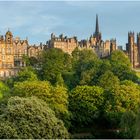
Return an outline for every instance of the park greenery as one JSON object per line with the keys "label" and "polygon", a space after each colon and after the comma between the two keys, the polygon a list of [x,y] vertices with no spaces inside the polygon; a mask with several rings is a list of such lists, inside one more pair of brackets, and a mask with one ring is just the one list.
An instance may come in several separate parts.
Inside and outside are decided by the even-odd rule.
{"label": "park greenery", "polygon": [[24,56],[24,61],[26,61],[27,66],[22,68],[21,69],[17,76],[2,80],[0,83],[0,139],[43,139],[88,138],[140,138],[140,89],[139,82],[140,80],[137,73],[132,69],[131,64],[127,56],[120,50],[113,51],[109,57],[101,59],[91,50],[84,49],[80,51],[77,47],[70,55],[59,49],[51,48],[44,51],[36,58]]}

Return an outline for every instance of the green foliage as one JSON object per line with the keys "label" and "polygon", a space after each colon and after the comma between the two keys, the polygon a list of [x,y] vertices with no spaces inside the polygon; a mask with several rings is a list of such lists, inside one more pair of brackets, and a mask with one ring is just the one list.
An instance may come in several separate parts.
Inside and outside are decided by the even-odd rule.
{"label": "green foliage", "polygon": [[49,49],[43,52],[40,60],[41,65],[39,71],[39,75],[41,78],[41,79],[50,81],[52,85],[56,84],[57,80],[57,76],[61,74],[61,75],[70,69],[71,65],[70,60],[71,62],[70,57],[69,55],[64,53],[61,49],[52,48],[50,49]]}
{"label": "green foliage", "polygon": [[136,130],[135,137],[133,138],[140,139],[140,109],[138,109],[138,114],[137,112],[135,127],[136,125]]}
{"label": "green foliage", "polygon": [[120,124],[121,130],[121,132],[120,133],[123,138],[128,138],[126,139],[130,138],[128,139],[132,138],[131,139],[135,137],[136,131],[136,115],[133,111],[130,111],[126,112],[122,115]]}
{"label": "green foliage", "polygon": [[128,80],[137,81],[138,79],[138,78],[135,72],[132,70],[130,61],[126,55],[121,51],[117,50],[118,51],[113,51],[110,57],[110,61],[112,68],[113,73],[121,80]]}
{"label": "green foliage", "polygon": [[38,58],[34,57],[30,57],[29,60],[29,65],[35,67],[36,69],[38,62]]}
{"label": "green foliage", "polygon": [[8,100],[8,103],[2,114],[0,116],[0,138],[3,139],[50,139],[54,139],[59,138],[57,139],[67,138],[69,137],[68,133],[65,127],[64,126],[63,122],[56,118],[54,113],[48,106],[45,102],[34,97],[28,98],[13,97]]}
{"label": "green foliage", "polygon": [[131,67],[131,65],[130,61],[126,55],[125,55],[123,51],[119,50],[114,51],[112,52],[110,57],[110,61],[112,65],[117,66],[121,64],[121,65],[125,65],[126,66]]}
{"label": "green foliage", "polygon": [[2,98],[7,96],[8,95],[10,91],[9,87],[5,85],[1,80],[0,82],[0,99],[2,99]]}
{"label": "green foliage", "polygon": [[100,107],[102,106],[103,100],[103,89],[99,87],[95,86],[77,86],[75,89],[74,88],[70,94],[69,101],[69,108],[72,113],[73,117],[73,121],[76,125],[76,123],[80,126],[85,125],[91,123],[93,123],[93,119],[95,119],[99,117],[100,111]]}
{"label": "green foliage", "polygon": [[15,82],[31,81],[35,81],[38,80],[37,76],[35,72],[32,67],[25,67],[23,68],[19,71],[19,72],[16,77],[13,77],[5,80],[5,82],[8,86],[12,88],[13,87]]}
{"label": "green foliage", "polygon": [[22,69],[18,74],[16,78],[16,81],[20,82],[25,81],[33,81],[38,80],[37,76],[34,71],[31,67],[26,67]]}
{"label": "green foliage", "polygon": [[104,113],[106,117],[114,126],[119,124],[120,120],[121,117],[123,113],[128,111],[132,111],[136,114],[139,107],[140,101],[140,90],[138,85],[133,83],[132,81],[125,81],[121,83],[123,84],[121,85],[113,88],[107,92],[105,92],[104,97],[105,97],[104,110],[105,113]]}
{"label": "green foliage", "polygon": [[59,73],[56,78],[56,85],[63,86],[64,86],[64,81],[62,77],[61,73]]}
{"label": "green foliage", "polygon": [[40,99],[44,100],[55,112],[58,118],[64,119],[61,117],[64,115],[68,115],[68,108],[67,110],[68,100],[67,89],[64,87],[59,86],[53,87],[49,82],[45,81],[25,81],[23,82],[19,82],[14,85],[13,91],[13,95],[17,96],[26,97],[35,96],[39,98]]}
{"label": "green foliage", "polygon": [[88,50],[84,49],[86,50],[77,51],[73,53],[74,58],[73,59],[73,65],[74,77],[73,75],[74,79],[73,80],[75,84],[75,86],[80,84],[81,85],[93,85],[92,80],[93,82],[93,80],[96,76],[97,72],[98,72],[101,61],[97,56],[92,50]]}
{"label": "green foliage", "polygon": [[[54,111],[56,116],[64,121],[65,125],[69,125],[69,120],[71,116],[71,121],[76,130],[79,127],[85,127],[90,126],[94,124],[98,127],[106,127],[111,129],[118,128],[122,129],[121,133],[121,137],[126,138],[131,138],[134,136],[134,132],[133,125],[135,122],[134,116],[136,115],[139,107],[140,99],[140,86],[136,84],[138,82],[138,78],[136,74],[132,69],[130,62],[127,56],[121,51],[117,50],[112,52],[110,57],[102,59],[98,58],[96,54],[91,50],[86,49],[80,50],[77,48],[73,51],[71,55],[64,53],[61,49],[51,48],[43,52],[39,57],[35,58],[34,57],[28,58],[25,56],[26,63],[30,66],[23,69],[16,77],[8,79],[5,83],[7,83],[11,89],[11,95],[15,96],[19,96],[29,98],[35,96],[40,99],[46,102],[50,108]],[[16,128],[10,127],[9,122],[6,122],[8,127],[4,128],[8,132],[12,132],[14,136],[15,131],[17,136]],[[0,95],[6,95],[7,91],[2,89],[4,89],[3,85],[0,91],[3,93]],[[69,91],[69,111],[68,108],[68,94],[67,87]],[[131,118],[129,123],[129,114]],[[41,80],[46,80],[44,81],[39,81],[38,78]],[[126,129],[127,125],[129,127]],[[103,126],[101,126],[103,122]]]}
{"label": "green foliage", "polygon": [[111,71],[107,71],[102,75],[100,76],[98,84],[100,86],[106,90],[109,90],[115,87],[119,86],[119,81],[118,77],[114,75]]}
{"label": "green foliage", "polygon": [[27,55],[23,55],[22,57],[23,61],[27,64],[25,65],[28,66],[30,65],[29,57]]}

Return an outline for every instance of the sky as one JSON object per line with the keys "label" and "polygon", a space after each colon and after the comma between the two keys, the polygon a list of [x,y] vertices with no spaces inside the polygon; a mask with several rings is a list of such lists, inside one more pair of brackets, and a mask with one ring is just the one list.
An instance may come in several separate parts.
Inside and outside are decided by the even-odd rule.
{"label": "sky", "polygon": [[121,45],[124,47],[127,42],[128,38],[128,31],[134,31],[136,37],[136,33],[140,31],[140,1],[92,1],[67,1],[69,0],[63,1],[35,1],[0,1],[0,34],[4,36],[8,29],[13,32],[14,37],[18,36],[22,39],[28,38],[30,44],[38,44],[41,42],[46,43],[46,41],[50,39],[51,32],[58,36],[62,33],[66,36],[70,37],[77,36],[78,40],[85,39],[89,39],[90,35],[94,33],[95,29],[95,24],[96,14],[98,14],[99,20],[99,27],[102,34],[102,40],[109,40],[115,37],[117,41],[117,45]]}

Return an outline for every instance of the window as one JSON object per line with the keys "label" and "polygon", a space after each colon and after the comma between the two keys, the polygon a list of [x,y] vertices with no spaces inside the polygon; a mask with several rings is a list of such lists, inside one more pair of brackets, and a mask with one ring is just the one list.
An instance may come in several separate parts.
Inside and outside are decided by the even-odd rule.
{"label": "window", "polygon": [[3,54],[2,56],[2,60],[5,60],[5,56]]}
{"label": "window", "polygon": [[11,54],[11,48],[8,48],[7,52],[9,53],[7,54]]}
{"label": "window", "polygon": [[6,57],[9,59],[7,60],[10,60],[10,56]]}
{"label": "window", "polygon": [[5,52],[5,48],[2,48],[2,54],[6,53]]}

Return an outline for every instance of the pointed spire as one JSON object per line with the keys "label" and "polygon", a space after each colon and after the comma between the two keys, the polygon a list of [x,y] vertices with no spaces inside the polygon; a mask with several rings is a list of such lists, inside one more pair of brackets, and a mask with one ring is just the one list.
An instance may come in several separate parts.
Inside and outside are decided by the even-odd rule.
{"label": "pointed spire", "polygon": [[98,15],[96,13],[96,22],[95,33],[98,34],[99,32],[99,26],[98,19]]}

